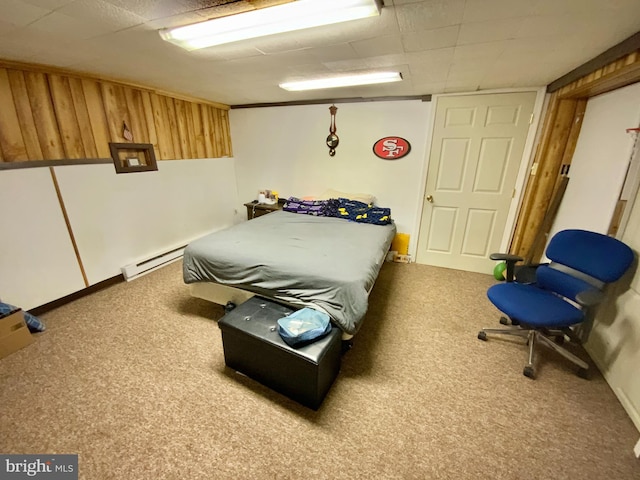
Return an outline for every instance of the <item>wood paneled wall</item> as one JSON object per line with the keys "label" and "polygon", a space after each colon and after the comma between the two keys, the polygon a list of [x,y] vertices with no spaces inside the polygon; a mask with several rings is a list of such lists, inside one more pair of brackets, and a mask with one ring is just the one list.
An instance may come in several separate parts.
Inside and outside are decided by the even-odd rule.
{"label": "wood paneled wall", "polygon": [[123,121],[133,134],[133,142],[154,144],[156,159],[218,158],[232,155],[228,115],[228,108],[194,100],[188,100],[129,85],[86,77],[18,68],[3,68],[0,63],[0,162],[12,162],[44,160],[110,158],[109,142],[127,142],[123,135]]}
{"label": "wood paneled wall", "polygon": [[533,262],[537,261],[541,258],[546,242],[546,236],[552,224],[552,219],[545,218],[562,176],[571,162],[579,134],[588,98],[640,81],[640,50],[636,50],[619,58],[596,70],[554,91],[550,98],[534,162],[535,167],[529,177],[512,242],[510,252],[524,257]]}

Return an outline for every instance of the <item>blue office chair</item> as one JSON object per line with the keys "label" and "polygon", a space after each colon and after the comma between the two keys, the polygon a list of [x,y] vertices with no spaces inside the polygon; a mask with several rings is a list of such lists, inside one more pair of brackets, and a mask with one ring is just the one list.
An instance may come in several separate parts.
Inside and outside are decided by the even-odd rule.
{"label": "blue office chair", "polygon": [[487,293],[489,300],[511,320],[511,325],[502,329],[484,328],[478,333],[478,339],[487,340],[487,334],[513,335],[526,337],[529,349],[528,362],[523,371],[524,376],[535,379],[534,350],[538,342],[548,346],[578,366],[578,375],[588,378],[588,364],[559,345],[567,338],[577,343],[582,343],[588,335],[595,307],[604,297],[602,292],[605,286],[621,278],[634,261],[634,253],[628,246],[616,239],[602,234],[581,230],[564,230],[553,236],[545,252],[550,263],[536,266],[534,283],[520,283],[514,274],[515,264],[524,259],[514,255],[493,254],[492,259],[505,261],[507,265],[507,282],[490,287]]}

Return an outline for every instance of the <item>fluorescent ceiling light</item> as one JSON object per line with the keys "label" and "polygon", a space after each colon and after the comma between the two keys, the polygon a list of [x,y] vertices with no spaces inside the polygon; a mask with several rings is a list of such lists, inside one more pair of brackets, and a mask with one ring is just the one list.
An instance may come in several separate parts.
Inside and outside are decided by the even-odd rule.
{"label": "fluorescent ceiling light", "polygon": [[401,81],[403,76],[398,72],[381,72],[377,73],[361,74],[356,75],[342,76],[295,82],[282,83],[278,86],[289,91],[298,91],[318,89],[342,87],[360,85],[366,85]]}
{"label": "fluorescent ceiling light", "polygon": [[218,18],[195,24],[159,31],[160,35],[163,39],[188,50],[192,50],[234,42],[242,40],[347,21],[380,15],[380,0],[298,0],[289,3]]}

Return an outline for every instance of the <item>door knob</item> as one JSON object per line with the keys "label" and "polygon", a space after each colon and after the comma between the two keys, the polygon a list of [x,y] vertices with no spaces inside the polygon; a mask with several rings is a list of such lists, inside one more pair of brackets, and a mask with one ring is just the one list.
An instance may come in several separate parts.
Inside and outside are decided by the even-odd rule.
{"label": "door knob", "polygon": [[433,203],[433,197],[432,195],[428,195],[427,194],[426,199],[429,203]]}

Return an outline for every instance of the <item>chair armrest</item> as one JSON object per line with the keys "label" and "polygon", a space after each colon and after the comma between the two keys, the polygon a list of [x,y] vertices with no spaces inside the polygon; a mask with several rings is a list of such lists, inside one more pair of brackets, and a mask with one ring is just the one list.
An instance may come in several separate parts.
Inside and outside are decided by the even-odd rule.
{"label": "chair armrest", "polygon": [[490,254],[490,260],[500,261],[504,261],[506,264],[506,282],[513,282],[514,278],[515,266],[516,263],[524,260],[523,258],[515,255],[499,253],[494,253]]}
{"label": "chair armrest", "polygon": [[491,260],[500,261],[512,262],[516,263],[525,259],[522,257],[510,254],[498,253],[493,253],[489,256]]}
{"label": "chair armrest", "polygon": [[595,289],[591,289],[578,293],[576,296],[576,300],[581,306],[586,308],[594,306],[600,303],[604,298],[604,294],[600,291]]}

